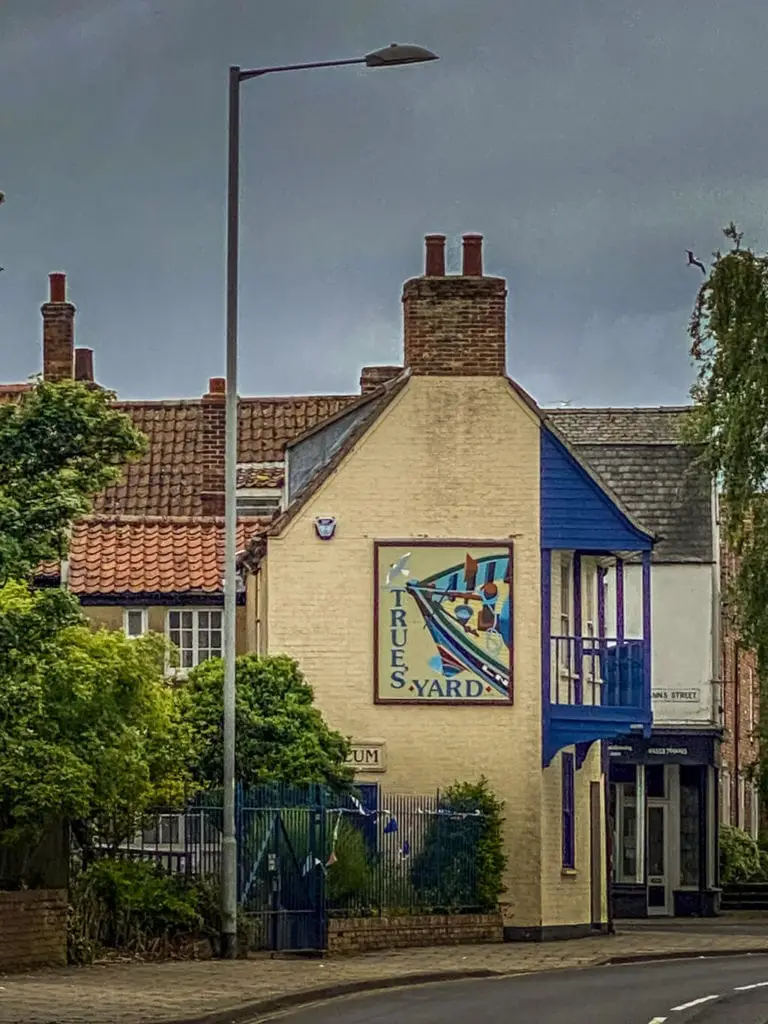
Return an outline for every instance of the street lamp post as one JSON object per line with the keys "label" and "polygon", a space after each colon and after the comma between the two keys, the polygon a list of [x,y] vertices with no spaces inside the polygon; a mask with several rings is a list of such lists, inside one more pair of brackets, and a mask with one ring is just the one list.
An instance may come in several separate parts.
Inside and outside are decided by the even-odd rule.
{"label": "street lamp post", "polygon": [[238,406],[237,397],[238,311],[240,88],[241,82],[274,73],[351,65],[362,65],[377,68],[427,62],[438,59],[434,53],[417,46],[394,44],[360,58],[249,69],[234,66],[229,69],[226,319],[225,545],[224,593],[224,753],[223,776],[224,786],[222,872],[222,957],[233,958],[237,953],[237,842],[235,826],[235,739],[236,579],[236,497]]}

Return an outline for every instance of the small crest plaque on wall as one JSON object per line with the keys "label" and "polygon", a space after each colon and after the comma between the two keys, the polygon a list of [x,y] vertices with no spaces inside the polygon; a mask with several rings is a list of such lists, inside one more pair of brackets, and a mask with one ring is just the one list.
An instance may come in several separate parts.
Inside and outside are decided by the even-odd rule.
{"label": "small crest plaque on wall", "polygon": [[333,538],[335,534],[337,525],[335,517],[316,517],[314,520],[315,531],[318,538],[322,540],[327,541]]}

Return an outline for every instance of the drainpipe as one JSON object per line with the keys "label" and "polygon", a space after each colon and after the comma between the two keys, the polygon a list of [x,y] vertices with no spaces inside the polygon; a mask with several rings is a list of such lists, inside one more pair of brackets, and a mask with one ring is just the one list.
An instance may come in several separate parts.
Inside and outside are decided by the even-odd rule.
{"label": "drainpipe", "polygon": [[734,742],[734,772],[732,785],[734,792],[733,796],[737,828],[742,826],[740,808],[740,796],[739,783],[741,771],[740,758],[740,735],[741,731],[740,698],[740,641],[734,640],[734,720],[733,724]]}
{"label": "drainpipe", "polygon": [[712,585],[712,641],[711,650],[712,666],[711,673],[712,685],[711,689],[712,721],[715,726],[723,728],[724,683],[723,658],[723,604],[719,501],[716,480],[712,481],[712,524],[713,546]]}

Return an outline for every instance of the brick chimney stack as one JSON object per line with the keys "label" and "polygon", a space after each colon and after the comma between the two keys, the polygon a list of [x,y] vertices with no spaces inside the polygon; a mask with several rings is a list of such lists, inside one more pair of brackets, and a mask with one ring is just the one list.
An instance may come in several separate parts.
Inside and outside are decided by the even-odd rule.
{"label": "brick chimney stack", "polygon": [[76,381],[94,383],[93,357],[93,350],[91,349],[78,347],[74,349],[74,377]]}
{"label": "brick chimney stack", "polygon": [[224,378],[210,378],[209,389],[202,399],[202,439],[201,464],[203,481],[201,494],[202,514],[208,516],[223,516],[225,511],[225,434],[226,420],[225,416],[226,382]]}
{"label": "brick chimney stack", "polygon": [[55,382],[73,378],[75,357],[74,352],[74,329],[75,307],[66,300],[66,276],[62,273],[51,273],[49,277],[49,300],[41,308],[43,320],[43,376],[46,381]]}
{"label": "brick chimney stack", "polygon": [[360,385],[361,395],[369,394],[387,382],[399,376],[403,371],[403,366],[387,365],[367,366],[362,368],[360,379]]}
{"label": "brick chimney stack", "polygon": [[463,237],[463,266],[461,275],[445,275],[445,237],[440,235],[426,236],[426,275],[406,281],[403,291],[405,363],[414,375],[447,376],[504,376],[506,372],[506,284],[505,279],[483,276],[482,235],[468,234]]}

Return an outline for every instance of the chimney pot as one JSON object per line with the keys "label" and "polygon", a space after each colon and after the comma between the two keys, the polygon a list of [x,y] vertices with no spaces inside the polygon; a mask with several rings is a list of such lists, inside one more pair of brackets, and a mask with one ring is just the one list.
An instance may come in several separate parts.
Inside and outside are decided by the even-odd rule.
{"label": "chimney pot", "polygon": [[49,274],[49,302],[61,303],[66,302],[66,274],[58,272]]}
{"label": "chimney pot", "polygon": [[463,237],[463,276],[476,277],[483,277],[482,254],[482,248],[483,236],[479,234],[465,234]]}
{"label": "chimney pot", "polygon": [[425,276],[431,277],[436,276],[445,276],[445,250],[446,236],[438,234],[432,234],[425,237],[426,256],[425,267]]}
{"label": "chimney pot", "polygon": [[226,378],[214,377],[209,379],[209,394],[221,395],[226,394]]}
{"label": "chimney pot", "polygon": [[75,348],[74,353],[74,376],[76,381],[94,382],[93,359],[93,351],[88,348]]}
{"label": "chimney pot", "polygon": [[42,305],[43,329],[43,376],[46,381],[53,382],[73,379],[75,358],[74,345],[74,329],[75,307],[66,300],[66,278],[64,273],[50,273],[49,278],[49,300]]}
{"label": "chimney pot", "polygon": [[406,281],[403,291],[405,365],[413,375],[447,377],[506,376],[506,281],[501,278],[484,276],[482,269],[482,238],[478,235],[464,235],[463,273],[454,275],[426,275]]}

